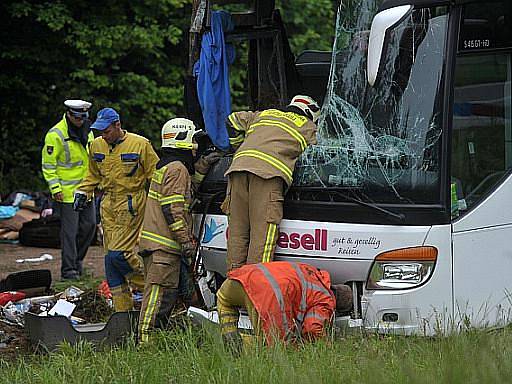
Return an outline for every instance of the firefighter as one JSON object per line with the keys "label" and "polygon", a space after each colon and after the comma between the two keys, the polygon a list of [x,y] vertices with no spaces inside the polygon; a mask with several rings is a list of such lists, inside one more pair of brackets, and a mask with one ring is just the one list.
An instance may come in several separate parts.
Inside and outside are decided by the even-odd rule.
{"label": "firefighter", "polygon": [[296,160],[309,145],[316,144],[316,124],[320,110],[316,102],[311,97],[298,95],[294,97],[285,110],[271,109],[258,112],[236,112],[229,115],[227,125],[231,145],[238,148],[234,154],[232,163],[226,174],[228,178],[228,189],[222,208],[229,218],[229,236],[227,244],[227,269],[231,270],[247,263],[267,262],[272,261],[279,231],[278,227],[283,215],[283,204],[285,191],[292,184],[292,177]]}
{"label": "firefighter", "polygon": [[42,153],[42,169],[43,175],[49,187],[54,203],[54,207],[61,220],[60,238],[61,242],[61,279],[78,279],[82,273],[82,263],[95,233],[96,224],[95,209],[94,203],[87,204],[82,211],[76,213],[73,209],[74,193],[77,186],[86,175],[88,166],[88,153],[89,147],[94,138],[90,130],[89,111],[92,103],[81,100],[66,100],[64,104],[67,110],[61,120],[47,132]]}
{"label": "firefighter", "polygon": [[246,308],[257,337],[264,337],[266,342],[270,344],[279,339],[286,341],[302,339],[313,340],[324,335],[326,327],[332,321],[335,310],[346,312],[352,308],[352,292],[349,286],[340,284],[332,286],[329,273],[306,264],[276,261],[272,262],[246,265],[231,271],[217,293],[217,305],[223,338],[228,342],[239,343],[238,325],[239,307]]}
{"label": "firefighter", "polygon": [[126,311],[134,308],[129,283],[143,291],[144,285],[142,263],[134,251],[142,225],[146,201],[146,184],[151,178],[156,165],[159,159],[147,138],[122,130],[119,114],[113,108],[104,108],[98,112],[96,120],[91,127],[99,131],[102,135],[93,141],[90,150],[89,172],[75,192],[75,208],[80,209],[86,201],[91,199],[95,188],[100,187],[104,192],[101,204],[101,218],[104,230],[105,270],[108,284],[112,292],[114,308],[117,311]]}
{"label": "firefighter", "polygon": [[146,276],[144,293],[139,322],[139,339],[142,343],[146,342],[152,329],[157,328],[165,328],[168,324],[172,310],[176,304],[179,294],[187,295],[186,289],[188,285],[186,267],[190,266],[196,250],[196,243],[192,230],[192,218],[189,210],[192,200],[193,184],[199,183],[210,167],[221,155],[214,152],[202,157],[194,164],[194,151],[198,145],[193,140],[196,130],[193,122],[184,118],[174,118],[165,123],[161,131],[162,143],[161,157],[152,178],[145,215],[140,245],[140,253],[143,258]]}

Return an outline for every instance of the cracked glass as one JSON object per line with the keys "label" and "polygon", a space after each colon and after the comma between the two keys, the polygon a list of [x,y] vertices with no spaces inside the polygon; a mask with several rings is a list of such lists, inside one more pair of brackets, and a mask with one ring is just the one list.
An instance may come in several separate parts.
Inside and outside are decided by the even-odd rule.
{"label": "cracked glass", "polygon": [[318,127],[318,144],[307,149],[297,164],[294,185],[294,191],[341,191],[358,199],[379,203],[422,204],[440,203],[442,126],[442,103],[443,69],[448,16],[446,7],[414,9],[386,33],[385,42],[377,80],[373,87],[368,84],[366,76],[367,52],[368,41],[372,19],[377,12],[380,0],[343,1],[338,10],[335,38],[328,87]]}

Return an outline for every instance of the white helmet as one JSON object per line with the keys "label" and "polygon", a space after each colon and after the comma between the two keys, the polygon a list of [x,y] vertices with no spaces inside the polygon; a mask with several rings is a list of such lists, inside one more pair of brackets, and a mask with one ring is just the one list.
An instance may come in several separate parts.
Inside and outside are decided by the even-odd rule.
{"label": "white helmet", "polygon": [[316,123],[320,115],[320,108],[314,99],[308,96],[302,95],[295,95],[288,106],[293,106],[298,108],[303,111],[306,115],[308,117],[315,123]]}
{"label": "white helmet", "polygon": [[195,149],[195,146],[192,141],[196,128],[194,124],[191,120],[184,118],[175,118],[166,122],[162,128],[161,134],[162,142],[162,148],[191,149]]}

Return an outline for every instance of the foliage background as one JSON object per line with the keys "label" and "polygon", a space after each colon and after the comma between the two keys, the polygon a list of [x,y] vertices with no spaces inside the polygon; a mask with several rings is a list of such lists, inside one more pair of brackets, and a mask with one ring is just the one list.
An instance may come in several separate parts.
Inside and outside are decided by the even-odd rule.
{"label": "foliage background", "polygon": [[[183,113],[183,78],[186,66],[188,43],[187,31],[191,12],[191,2],[184,0],[113,0],[108,2],[79,0],[75,1],[13,1],[5,0],[0,3],[0,129],[0,195],[19,189],[47,190],[40,171],[40,152],[45,134],[63,115],[63,100],[70,98],[82,98],[93,102],[92,116],[101,108],[111,105],[120,112],[124,128],[150,138],[157,146],[161,124],[170,118]],[[305,49],[331,49],[336,1],[330,0],[278,0],[276,6],[280,8],[288,29],[292,48],[296,54]],[[245,94],[246,69],[242,55],[232,68],[233,108],[243,107]]]}

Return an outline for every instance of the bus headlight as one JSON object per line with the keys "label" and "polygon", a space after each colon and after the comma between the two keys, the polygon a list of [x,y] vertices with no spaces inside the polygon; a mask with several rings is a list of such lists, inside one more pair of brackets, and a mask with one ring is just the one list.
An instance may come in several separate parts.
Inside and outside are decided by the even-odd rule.
{"label": "bus headlight", "polygon": [[405,289],[417,287],[425,283],[431,276],[433,272],[437,258],[438,251],[435,247],[427,246],[422,246],[389,251],[379,254],[375,259],[372,265],[366,284],[366,288],[370,290],[383,289]]}

